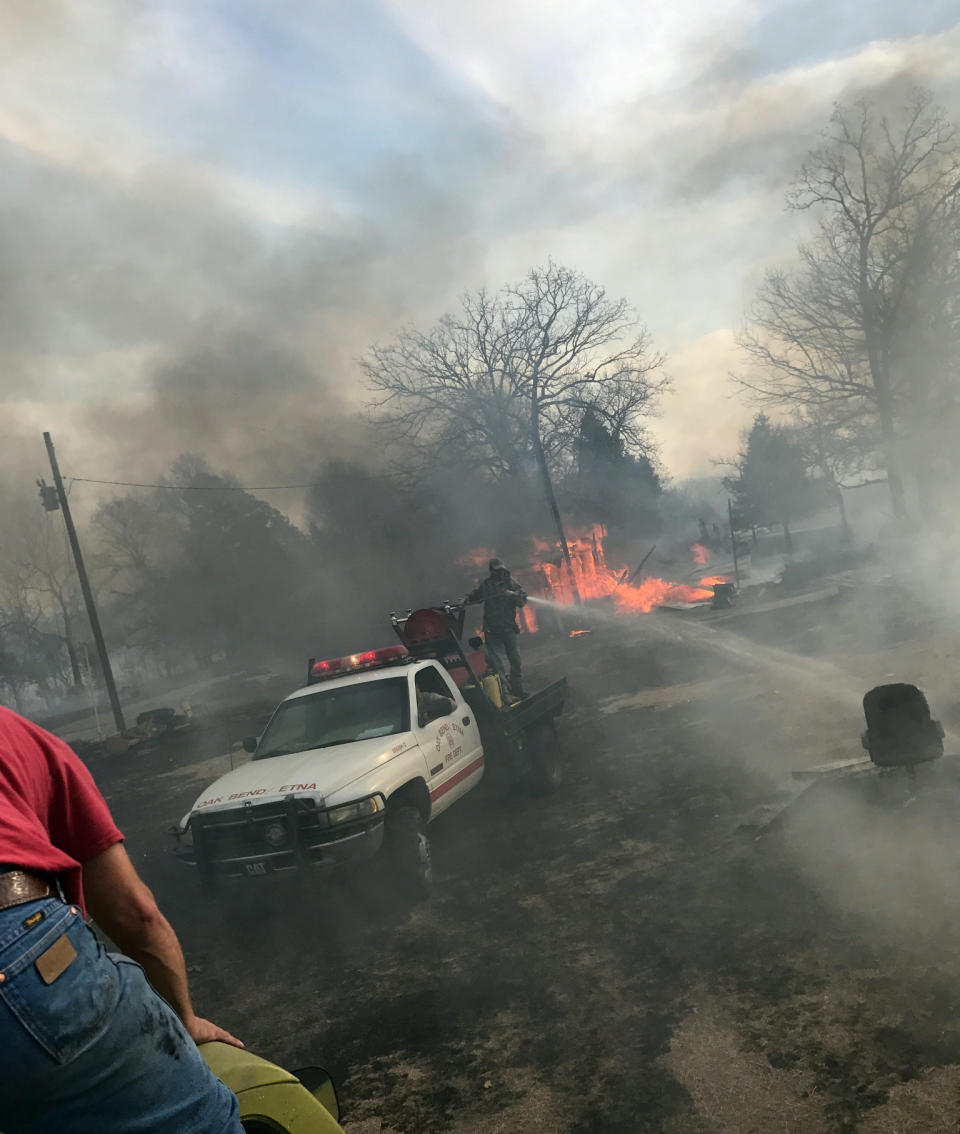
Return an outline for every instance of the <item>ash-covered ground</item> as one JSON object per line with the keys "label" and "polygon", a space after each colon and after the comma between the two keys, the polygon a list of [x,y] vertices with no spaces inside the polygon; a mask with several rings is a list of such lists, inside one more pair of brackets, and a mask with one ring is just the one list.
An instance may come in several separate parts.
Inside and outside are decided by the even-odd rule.
{"label": "ash-covered ground", "polygon": [[669,613],[598,622],[589,636],[525,642],[532,684],[566,672],[572,693],[561,730],[569,760],[567,784],[546,800],[477,790],[432,826],[437,884],[435,899],[412,912],[352,880],[299,892],[252,885],[231,911],[204,905],[193,873],[170,858],[163,832],[220,768],[215,747],[116,757],[94,766],[136,861],[183,940],[198,1008],[242,1037],[248,1046],[290,1067],[323,1062],[339,1080],[347,1132],[413,1134],[603,1134],[783,1131],[956,1131],[960,1109],[960,885],[960,794],[949,787],[950,759],[920,774],[921,798],[910,804],[899,772],[865,790],[849,785],[815,792],[796,804],[788,821],[758,840],[757,829],[800,788],[789,772],[859,755],[860,697],[872,684],[895,679],[920,683],[949,732],[959,697],[953,686],[960,634],[873,587],[839,599],[753,613]]}

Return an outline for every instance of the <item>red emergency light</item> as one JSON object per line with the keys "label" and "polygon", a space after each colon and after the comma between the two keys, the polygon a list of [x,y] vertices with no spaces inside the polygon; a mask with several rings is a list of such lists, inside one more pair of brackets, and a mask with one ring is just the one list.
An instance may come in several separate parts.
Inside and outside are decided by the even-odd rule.
{"label": "red emergency light", "polygon": [[408,650],[402,645],[392,645],[387,647],[332,659],[317,661],[311,658],[308,671],[308,683],[345,675],[349,673],[367,670],[400,663],[410,658]]}

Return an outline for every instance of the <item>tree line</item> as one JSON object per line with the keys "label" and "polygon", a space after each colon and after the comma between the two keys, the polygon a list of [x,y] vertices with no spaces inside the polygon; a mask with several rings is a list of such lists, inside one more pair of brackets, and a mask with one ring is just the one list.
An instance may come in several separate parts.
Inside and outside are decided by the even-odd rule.
{"label": "tree line", "polygon": [[[551,262],[501,291],[465,294],[457,310],[426,331],[405,329],[389,344],[372,347],[360,365],[370,385],[370,433],[381,442],[376,471],[359,462],[325,461],[307,497],[305,524],[299,525],[197,455],[184,455],[172,466],[159,491],[134,491],[102,501],[86,528],[85,541],[108,638],[132,661],[148,658],[160,667],[196,669],[328,649],[346,651],[383,637],[388,610],[449,597],[458,588],[450,567],[468,548],[520,546],[522,536],[550,530],[551,516],[603,522],[638,532],[655,527],[663,484],[646,423],[666,383],[661,355],[629,306],[574,270]],[[0,567],[0,683],[15,703],[30,686],[53,698],[93,668],[70,563],[57,533],[60,517],[35,510],[22,520],[23,538],[8,543]]]}

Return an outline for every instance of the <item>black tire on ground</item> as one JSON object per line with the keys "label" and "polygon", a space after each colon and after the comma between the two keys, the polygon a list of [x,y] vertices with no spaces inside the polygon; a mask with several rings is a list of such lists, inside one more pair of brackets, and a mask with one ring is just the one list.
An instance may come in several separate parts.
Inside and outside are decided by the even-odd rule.
{"label": "black tire on ground", "polygon": [[531,782],[532,789],[538,794],[548,794],[558,789],[563,780],[563,769],[560,743],[555,724],[552,720],[540,724],[530,730],[527,736]]}
{"label": "black tire on ground", "polygon": [[430,893],[433,881],[430,843],[423,818],[418,808],[412,804],[401,802],[388,809],[386,820],[386,836],[383,849],[386,855],[388,868],[398,888],[405,897],[413,901],[424,900]]}

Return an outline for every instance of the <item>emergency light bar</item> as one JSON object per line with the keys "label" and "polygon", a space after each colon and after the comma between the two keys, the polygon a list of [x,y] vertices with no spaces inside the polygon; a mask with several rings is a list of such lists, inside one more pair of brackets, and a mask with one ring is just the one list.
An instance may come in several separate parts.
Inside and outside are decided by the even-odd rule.
{"label": "emergency light bar", "polygon": [[387,647],[332,659],[320,660],[310,659],[308,663],[308,684],[348,674],[382,667],[399,663],[410,659],[410,654],[404,645],[392,645]]}

